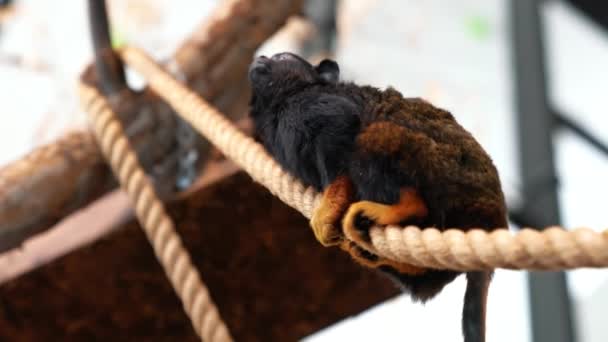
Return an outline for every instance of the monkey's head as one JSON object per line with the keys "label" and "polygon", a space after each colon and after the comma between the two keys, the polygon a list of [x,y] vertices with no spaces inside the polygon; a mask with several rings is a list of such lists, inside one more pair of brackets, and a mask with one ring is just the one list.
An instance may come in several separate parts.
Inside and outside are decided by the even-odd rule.
{"label": "monkey's head", "polygon": [[251,64],[249,70],[249,79],[251,83],[254,99],[258,99],[264,102],[277,98],[284,99],[284,97],[310,86],[317,85],[324,85],[337,83],[339,79],[339,68],[337,62],[327,59],[321,61],[318,65],[314,66],[302,58],[294,54],[285,52],[276,54],[269,58],[264,56],[256,57]]}

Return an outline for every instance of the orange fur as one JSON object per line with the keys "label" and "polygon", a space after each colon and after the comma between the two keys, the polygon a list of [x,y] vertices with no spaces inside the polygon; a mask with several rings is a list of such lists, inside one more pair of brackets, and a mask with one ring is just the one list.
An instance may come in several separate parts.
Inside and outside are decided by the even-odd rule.
{"label": "orange fur", "polygon": [[[424,219],[428,214],[428,209],[415,189],[407,187],[401,189],[399,202],[393,205],[389,205],[367,201],[356,202],[350,206],[343,220],[343,228],[354,241],[361,245],[369,245],[369,236],[361,234],[360,229],[356,227],[356,218],[362,215],[379,225],[399,224],[398,223],[410,221],[414,219]],[[378,256],[364,250],[351,241],[347,241],[340,246],[348,252],[356,261],[365,266],[373,268],[388,266],[402,273],[410,275],[419,275],[425,273],[426,269],[407,264],[395,262]]]}
{"label": "orange fur", "polygon": [[389,205],[367,201],[356,202],[350,206],[343,220],[343,229],[349,232],[355,241],[364,245],[369,243],[366,236],[362,236],[355,222],[358,216],[364,216],[379,225],[397,224],[410,221],[416,219],[424,219],[428,214],[428,210],[422,199],[416,191],[412,188],[401,188],[399,202],[393,205]]}
{"label": "orange fur", "polygon": [[313,229],[316,239],[324,246],[330,246],[339,244],[342,240],[343,236],[339,227],[339,223],[343,215],[352,201],[353,195],[353,186],[351,180],[346,176],[339,176],[325,189],[321,203],[311,219],[310,223]]}

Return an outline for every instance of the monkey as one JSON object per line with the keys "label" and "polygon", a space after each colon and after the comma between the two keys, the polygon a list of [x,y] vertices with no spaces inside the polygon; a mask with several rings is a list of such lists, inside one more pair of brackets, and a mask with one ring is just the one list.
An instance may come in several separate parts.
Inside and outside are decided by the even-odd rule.
{"label": "monkey", "polygon": [[[252,91],[249,114],[254,124],[255,137],[286,171],[323,194],[322,199],[310,222],[315,237],[323,246],[338,246],[347,252],[360,264],[378,270],[390,278],[415,301],[425,302],[435,296],[462,272],[425,268],[389,260],[363,249],[359,245],[371,241],[369,231],[371,227],[393,224],[434,227],[440,230],[455,228],[466,230],[476,228],[490,230],[507,227],[506,206],[497,170],[489,156],[471,134],[458,124],[452,114],[420,98],[407,98],[391,86],[384,89],[341,81],[339,65],[334,60],[326,59],[315,65],[292,53],[284,52],[269,57],[261,56],[254,58],[247,72]],[[485,315],[488,289],[493,271],[466,272],[467,284],[462,312],[462,331],[465,342],[485,342]],[[344,232],[348,232],[353,240],[346,240]]]}

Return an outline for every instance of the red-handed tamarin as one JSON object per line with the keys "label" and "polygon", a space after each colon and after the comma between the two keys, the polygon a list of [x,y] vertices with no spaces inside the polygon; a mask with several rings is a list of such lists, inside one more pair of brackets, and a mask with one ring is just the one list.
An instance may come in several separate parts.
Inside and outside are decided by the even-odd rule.
{"label": "red-handed tamarin", "polygon": [[[458,124],[451,114],[419,98],[406,98],[394,88],[382,89],[340,81],[338,63],[327,59],[315,66],[292,53],[281,53],[268,58],[263,56],[255,58],[248,71],[252,90],[250,114],[254,122],[256,137],[268,151],[287,171],[323,193],[323,200],[310,221],[316,237],[324,246],[339,245],[363,265],[378,269],[387,274],[416,300],[425,301],[433,297],[461,273],[455,271],[424,268],[387,260],[360,248],[355,242],[370,241],[369,228],[375,225],[400,224],[413,224],[425,227],[470,229],[481,228],[488,230],[507,227],[505,202],[497,171],[491,159],[470,133]],[[464,301],[462,325],[465,342],[485,341],[485,309],[491,272],[466,272],[467,284]],[[343,239],[346,230],[356,237],[354,242]]]}

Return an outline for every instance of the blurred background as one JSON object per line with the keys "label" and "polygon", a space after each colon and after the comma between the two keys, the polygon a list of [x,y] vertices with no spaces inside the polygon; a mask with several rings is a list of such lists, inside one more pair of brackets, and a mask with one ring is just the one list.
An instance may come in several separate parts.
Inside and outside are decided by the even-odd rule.
{"label": "blurred background", "polygon": [[[608,170],[608,114],[606,110],[608,72],[608,6],[593,1],[463,0],[357,0],[323,1],[308,0],[305,5],[305,16],[291,21],[257,52],[267,54],[287,50],[301,53],[314,60],[328,55],[338,60],[344,79],[381,87],[394,86],[406,96],[420,96],[449,111],[482,143],[498,166],[510,210],[512,230],[524,226],[542,227],[557,224],[570,228],[585,227],[601,230],[608,228],[605,214]],[[79,109],[76,88],[79,75],[93,57],[85,1],[18,0],[0,10],[0,167],[22,157],[35,147],[48,143],[69,131],[86,127],[86,115]],[[608,306],[608,273],[603,270],[579,270],[566,273],[529,273],[498,270],[492,283],[488,311],[488,341],[608,341],[608,329],[604,320]],[[460,313],[465,283],[461,277],[425,306],[413,302],[401,295],[307,337],[305,341],[419,341],[455,341],[460,335]],[[114,40],[140,46],[160,60],[167,60],[186,37],[206,18],[220,1],[108,0]],[[98,233],[60,234],[51,240],[0,255],[0,281],[7,280],[55,258],[102,234]],[[117,193],[102,211],[108,221],[126,213],[127,201]],[[133,84],[139,83],[135,76],[129,77]]]}

